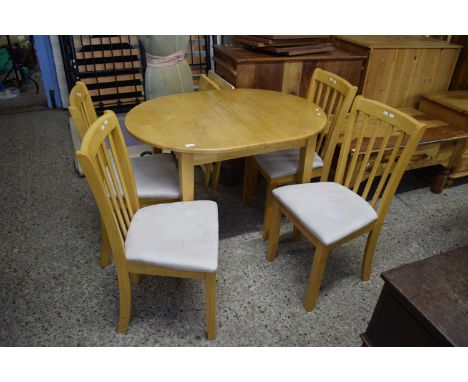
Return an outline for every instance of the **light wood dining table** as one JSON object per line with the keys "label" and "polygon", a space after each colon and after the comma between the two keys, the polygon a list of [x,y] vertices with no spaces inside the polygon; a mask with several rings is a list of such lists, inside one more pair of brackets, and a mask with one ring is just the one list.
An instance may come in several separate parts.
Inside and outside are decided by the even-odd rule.
{"label": "light wood dining table", "polygon": [[296,148],[301,148],[298,182],[310,182],[317,135],[324,127],[328,119],[322,109],[303,98],[285,93],[256,89],[228,89],[199,92],[183,93],[155,98],[138,105],[127,114],[125,121],[128,132],[137,139],[154,147],[173,151],[179,160],[179,178],[182,201],[194,200],[194,166],[237,158],[248,157],[263,153]]}

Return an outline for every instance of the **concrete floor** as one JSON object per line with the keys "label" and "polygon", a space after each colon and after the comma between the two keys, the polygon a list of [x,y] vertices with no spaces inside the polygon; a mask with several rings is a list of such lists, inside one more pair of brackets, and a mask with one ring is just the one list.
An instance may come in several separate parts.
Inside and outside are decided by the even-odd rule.
{"label": "concrete floor", "polygon": [[[39,89],[39,93],[36,94],[36,90],[32,81],[27,81],[21,88],[20,95],[16,98],[4,100],[0,100],[0,115],[15,113],[20,113],[32,111],[37,111],[47,109],[47,99],[44,90],[42,80],[40,76],[40,72],[36,71],[31,75],[38,83]],[[8,79],[14,78],[14,75],[10,75]],[[4,74],[0,74],[0,78],[3,78]]]}
{"label": "concrete floor", "polygon": [[382,271],[464,245],[468,245],[468,182],[460,181],[440,195],[431,193],[429,187],[434,168],[406,173],[386,220],[377,248],[371,280],[360,282],[360,263],[365,241],[362,237],[334,251],[328,262],[317,306],[313,312],[307,313],[302,306],[313,248],[306,240],[294,243],[290,239],[290,225],[284,222],[278,258],[271,264],[265,260],[266,244],[260,236],[264,193],[263,185],[250,206],[241,206],[241,187],[223,187],[218,191],[196,186],[196,199],[214,199],[219,205],[220,234],[218,290],[218,336],[215,342],[205,340],[203,288],[201,282],[167,278],[143,277],[140,284],[133,289],[133,311],[128,333],[124,335],[115,332],[118,315],[118,292],[114,265],[102,270],[98,264],[100,239],[98,212],[85,179],[76,175],[73,165],[73,149],[67,123],[67,113],[62,111],[35,111],[0,116],[0,207],[1,213],[0,240],[0,346],[331,346],[360,346],[359,334],[364,331],[371,316],[383,283],[379,276]]}

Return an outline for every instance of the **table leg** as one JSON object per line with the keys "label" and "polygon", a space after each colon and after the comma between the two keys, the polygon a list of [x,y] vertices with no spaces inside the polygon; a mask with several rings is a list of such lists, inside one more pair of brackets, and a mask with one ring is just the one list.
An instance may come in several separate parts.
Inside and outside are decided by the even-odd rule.
{"label": "table leg", "polygon": [[[444,189],[448,187],[449,179],[450,174],[456,166],[462,155],[465,149],[465,140],[461,139],[456,141],[453,150],[452,155],[447,165],[441,173],[436,176],[431,187],[431,191],[435,193],[442,193]],[[453,182],[453,178],[449,181]]]}
{"label": "table leg", "polygon": [[313,161],[316,145],[317,136],[315,135],[308,139],[305,146],[301,148],[299,161],[299,165],[297,177],[297,183],[305,183],[310,182],[312,173],[312,169]]}
{"label": "table leg", "polygon": [[194,200],[194,159],[192,154],[186,153],[180,153],[178,157],[179,163],[179,183],[181,198],[182,201],[190,201]]}

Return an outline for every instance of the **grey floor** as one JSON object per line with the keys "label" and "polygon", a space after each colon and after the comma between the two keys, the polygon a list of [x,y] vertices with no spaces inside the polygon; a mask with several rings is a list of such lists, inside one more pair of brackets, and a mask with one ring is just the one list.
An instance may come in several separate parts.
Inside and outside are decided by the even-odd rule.
{"label": "grey floor", "polygon": [[[22,85],[19,97],[4,100],[0,99],[0,115],[33,111],[37,111],[47,109],[47,101],[39,71],[35,71],[32,75],[34,79],[38,82],[39,92],[36,94],[36,89],[32,81],[28,80]],[[15,75],[11,74],[8,79],[13,79]],[[4,73],[0,75],[0,79],[6,74]]]}
{"label": "grey floor", "polygon": [[132,317],[128,333],[124,335],[115,332],[118,314],[118,292],[114,265],[103,270],[99,268],[99,216],[85,179],[76,175],[73,165],[73,149],[67,125],[67,113],[62,111],[34,111],[0,116],[0,238],[0,346],[266,346],[360,346],[359,334],[365,330],[382,287],[380,272],[439,253],[468,243],[468,182],[460,181],[440,195],[430,193],[429,186],[433,170],[407,172],[387,218],[376,252],[371,281],[361,282],[359,276],[364,238],[356,240],[334,251],[328,261],[317,308],[308,314],[302,305],[314,247],[305,241],[291,242],[290,225],[284,222],[278,259],[270,264],[265,259],[266,244],[260,236],[264,191],[263,184],[250,206],[241,206],[241,187],[225,187],[217,191],[197,186],[195,197],[215,200],[219,203],[220,234],[218,292],[218,336],[215,342],[205,341],[203,288],[200,282],[167,278],[143,277],[140,284],[134,287]]}

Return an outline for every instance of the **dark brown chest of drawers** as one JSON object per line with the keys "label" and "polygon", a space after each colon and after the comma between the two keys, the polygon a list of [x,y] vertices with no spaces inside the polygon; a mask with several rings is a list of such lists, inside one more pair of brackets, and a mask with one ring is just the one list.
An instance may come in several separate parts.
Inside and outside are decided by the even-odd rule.
{"label": "dark brown chest of drawers", "polygon": [[468,247],[464,247],[382,273],[385,284],[366,332],[361,335],[364,345],[371,346],[468,346]]}
{"label": "dark brown chest of drawers", "polygon": [[318,68],[332,72],[346,79],[356,87],[359,83],[365,55],[353,53],[339,49],[329,52],[289,57],[272,55],[239,47],[218,45],[214,47],[215,72],[238,88],[254,88],[280,91],[304,97],[306,96],[313,71]]}

